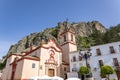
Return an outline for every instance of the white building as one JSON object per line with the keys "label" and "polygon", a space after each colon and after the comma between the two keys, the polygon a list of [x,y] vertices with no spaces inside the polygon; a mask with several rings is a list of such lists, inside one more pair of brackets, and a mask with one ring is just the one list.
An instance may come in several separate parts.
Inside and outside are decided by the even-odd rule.
{"label": "white building", "polygon": [[[96,46],[91,47],[91,51],[92,55],[88,61],[89,64],[87,65],[90,67],[93,74],[93,76],[95,79],[96,80],[101,80],[100,71],[100,67],[104,65],[109,65],[113,67],[114,69],[120,65],[120,42],[112,42],[114,43],[110,43]],[[78,72],[81,66],[86,66],[86,64],[85,59],[80,56],[79,51],[74,51],[76,52],[72,52],[69,54],[70,60],[70,72]],[[117,79],[117,76],[115,72],[113,73],[115,74],[110,75],[110,79]],[[80,52],[83,53],[85,53],[85,51]]]}

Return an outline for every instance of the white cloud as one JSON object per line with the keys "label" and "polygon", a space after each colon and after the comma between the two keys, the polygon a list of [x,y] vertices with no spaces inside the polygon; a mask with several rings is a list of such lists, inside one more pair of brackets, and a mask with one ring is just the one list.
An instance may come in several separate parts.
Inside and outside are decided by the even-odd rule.
{"label": "white cloud", "polygon": [[5,55],[6,55],[11,45],[15,43],[16,42],[8,41],[0,41],[0,58],[1,58]]}

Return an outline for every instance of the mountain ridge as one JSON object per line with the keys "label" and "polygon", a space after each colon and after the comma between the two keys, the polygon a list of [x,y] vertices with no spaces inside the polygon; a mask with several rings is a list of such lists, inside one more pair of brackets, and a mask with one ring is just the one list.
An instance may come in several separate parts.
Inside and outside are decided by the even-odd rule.
{"label": "mountain ridge", "polygon": [[[59,22],[57,26],[56,27],[48,28],[41,32],[35,33],[31,33],[31,34],[24,37],[15,44],[10,47],[8,52],[7,55],[9,55],[11,53],[19,53],[28,48],[28,46],[29,48],[31,44],[38,46],[41,45],[41,44],[44,38],[45,42],[46,41],[50,38],[54,38],[59,44],[59,41],[58,34],[64,30],[61,29],[65,28],[65,21],[63,22]],[[78,35],[80,36],[84,36],[82,37],[87,36],[88,36],[93,33],[94,30],[97,30],[103,33],[107,32],[106,31],[106,29],[100,22],[96,21],[91,21],[93,22],[82,22],[74,23],[76,22],[71,23],[67,22],[67,24],[69,27],[71,29],[75,31],[75,35],[78,36]]]}

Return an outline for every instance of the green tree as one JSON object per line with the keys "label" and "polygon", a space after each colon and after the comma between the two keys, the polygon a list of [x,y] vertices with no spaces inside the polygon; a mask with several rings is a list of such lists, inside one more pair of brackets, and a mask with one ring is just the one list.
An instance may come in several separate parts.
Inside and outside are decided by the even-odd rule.
{"label": "green tree", "polygon": [[6,63],[7,60],[6,60],[2,63],[0,63],[0,70],[1,70],[5,67]]}
{"label": "green tree", "polygon": [[114,73],[114,71],[112,67],[108,65],[104,65],[106,66],[102,66],[101,69],[101,76],[107,76],[108,80],[110,80],[109,77],[109,75]]}
{"label": "green tree", "polygon": [[101,31],[95,30],[93,32],[89,37],[92,37],[95,43],[95,45],[103,44],[104,42],[103,41],[103,37],[104,33],[99,32]]}
{"label": "green tree", "polygon": [[108,43],[113,42],[120,41],[120,35],[117,33],[120,33],[120,23],[119,25],[112,27],[110,27],[110,30],[109,28],[105,34],[104,33],[103,39],[104,43]]}
{"label": "green tree", "polygon": [[94,41],[92,37],[84,37],[78,36],[76,37],[77,41],[78,49],[83,49],[83,50],[87,48],[89,48],[89,47],[94,45]]}
{"label": "green tree", "polygon": [[58,35],[60,28],[61,27],[57,26],[54,28],[53,29],[50,33],[50,34],[56,38],[58,37]]}
{"label": "green tree", "polygon": [[88,68],[84,66],[81,66],[78,73],[82,75],[86,75],[86,74],[91,72],[92,71]]}

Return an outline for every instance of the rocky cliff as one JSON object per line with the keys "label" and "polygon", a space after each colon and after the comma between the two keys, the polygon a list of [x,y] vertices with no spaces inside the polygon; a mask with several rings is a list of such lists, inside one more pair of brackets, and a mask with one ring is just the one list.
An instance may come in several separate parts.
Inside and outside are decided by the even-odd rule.
{"label": "rocky cliff", "polygon": [[[46,41],[50,38],[52,38],[57,39],[55,40],[59,42],[58,36],[57,38],[59,32],[62,32],[65,27],[65,22],[59,22],[57,26],[53,28],[48,28],[41,32],[37,33],[33,33],[27,36],[23,37],[23,39],[22,39],[15,44],[11,46],[8,52],[9,55],[11,52],[14,53],[19,53],[27,48],[32,44],[38,46],[42,43],[43,40]],[[83,36],[87,36],[91,34],[91,32],[92,34],[94,30],[99,30],[99,31],[104,33],[105,31],[106,33],[106,28],[100,23],[97,21],[94,21],[90,22],[85,22],[73,23],[69,23],[67,22],[68,27],[71,29],[75,31],[77,37],[77,35]]]}

